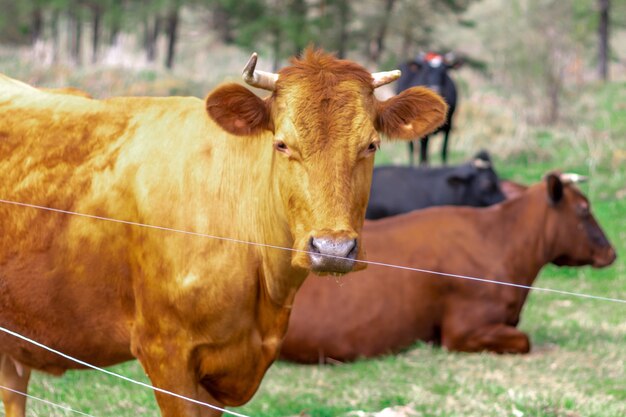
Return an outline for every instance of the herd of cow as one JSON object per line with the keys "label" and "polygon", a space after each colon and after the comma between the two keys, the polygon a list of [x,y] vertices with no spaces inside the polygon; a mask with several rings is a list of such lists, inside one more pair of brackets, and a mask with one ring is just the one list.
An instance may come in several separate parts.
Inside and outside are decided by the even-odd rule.
{"label": "herd of cow", "polygon": [[[301,362],[342,361],[394,352],[422,340],[443,345],[450,350],[525,353],[531,348],[528,336],[516,328],[528,289],[468,281],[382,265],[391,264],[530,286],[544,264],[607,266],[617,255],[591,213],[589,202],[575,185],[576,176],[549,172],[540,183],[528,187],[499,181],[487,152],[481,152],[464,165],[438,168],[374,167],[374,157],[383,136],[407,141],[427,135],[446,123],[447,103],[431,89],[414,86],[383,102],[375,98],[373,90],[400,77],[399,71],[371,73],[352,61],[339,60],[319,50],[310,49],[277,74],[256,70],[256,53],[244,68],[243,78],[249,85],[272,92],[264,99],[239,84],[221,85],[203,101],[195,98],[113,98],[99,101],[72,90],[43,90],[0,75],[0,320],[0,326],[99,367],[137,358],[155,387],[220,407],[241,405],[252,397],[269,365],[278,357]],[[0,335],[0,385],[26,393],[32,368],[58,375],[83,366],[2,331]],[[215,417],[223,412],[161,392],[154,392],[163,417]],[[25,417],[26,397],[12,391],[1,391],[7,417]],[[345,275],[341,280],[306,275]],[[365,251],[371,264],[364,270]]]}

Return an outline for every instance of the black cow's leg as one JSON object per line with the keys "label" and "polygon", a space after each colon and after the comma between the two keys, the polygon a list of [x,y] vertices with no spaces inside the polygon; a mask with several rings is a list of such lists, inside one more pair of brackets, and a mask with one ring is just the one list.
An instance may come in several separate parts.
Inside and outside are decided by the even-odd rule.
{"label": "black cow's leg", "polygon": [[450,129],[446,129],[444,132],[444,136],[442,146],[442,153],[441,158],[442,156],[442,162],[444,165],[447,164],[448,143]]}
{"label": "black cow's leg", "polygon": [[412,166],[414,165],[414,141],[412,140],[408,142],[409,154],[409,165]]}
{"label": "black cow's leg", "polygon": [[426,136],[420,140],[420,165],[427,165],[428,163],[428,146],[429,136]]}

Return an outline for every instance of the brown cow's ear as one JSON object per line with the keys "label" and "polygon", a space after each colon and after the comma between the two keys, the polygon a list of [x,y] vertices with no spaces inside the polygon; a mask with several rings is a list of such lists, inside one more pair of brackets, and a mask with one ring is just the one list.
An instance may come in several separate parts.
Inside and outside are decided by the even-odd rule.
{"label": "brown cow's ear", "polygon": [[236,135],[250,135],[260,133],[265,130],[270,130],[270,124],[269,109],[266,102],[244,87],[237,84],[228,84],[219,87],[208,95],[206,99],[206,108],[209,115],[213,120],[225,130]]}
{"label": "brown cow's ear", "polygon": [[548,195],[550,202],[554,205],[558,204],[561,200],[563,196],[563,184],[561,180],[559,174],[551,173],[546,176],[546,178]]}
{"label": "brown cow's ear", "polygon": [[446,120],[447,106],[442,97],[428,89],[423,87],[414,87],[404,91],[400,94],[378,104],[377,112],[376,129],[388,137],[394,139],[415,139],[420,138],[430,133],[443,124]]}

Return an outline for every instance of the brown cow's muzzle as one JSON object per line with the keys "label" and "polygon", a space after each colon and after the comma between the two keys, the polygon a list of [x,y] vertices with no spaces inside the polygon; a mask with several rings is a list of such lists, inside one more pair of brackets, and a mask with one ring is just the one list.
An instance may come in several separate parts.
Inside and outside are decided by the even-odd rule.
{"label": "brown cow's muzzle", "polygon": [[351,238],[341,238],[329,236],[322,236],[318,237],[311,237],[309,241],[308,253],[312,271],[324,273],[338,273],[343,274],[351,271],[354,267],[358,252],[358,244],[357,239]]}
{"label": "brown cow's muzzle", "polygon": [[610,246],[605,250],[604,250],[599,254],[594,257],[592,266],[596,268],[602,268],[611,265],[615,261],[617,257],[616,252],[612,246]]}
{"label": "brown cow's muzzle", "polygon": [[330,274],[335,275],[342,275],[351,272],[365,269],[366,264],[357,260],[362,259],[365,255],[358,232],[342,229],[338,230],[322,229],[304,235],[294,243],[296,250],[292,258],[292,266],[309,270],[320,275]]}
{"label": "brown cow's muzzle", "polygon": [[360,244],[360,240],[356,232],[347,230],[316,230],[309,234],[303,236],[296,242],[294,247],[298,249],[292,259],[292,266],[303,268],[319,274],[335,274],[339,275],[363,268],[365,264],[357,263],[357,259],[363,256],[363,251]]}

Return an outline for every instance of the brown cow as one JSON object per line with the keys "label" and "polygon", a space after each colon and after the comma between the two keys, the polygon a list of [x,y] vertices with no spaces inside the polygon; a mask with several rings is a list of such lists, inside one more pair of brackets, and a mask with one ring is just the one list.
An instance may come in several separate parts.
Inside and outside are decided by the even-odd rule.
{"label": "brown cow", "polygon": [[[263,100],[241,85],[229,84],[217,88],[203,101],[192,97],[91,99],[41,91],[5,77],[0,80],[0,199],[296,249],[289,251],[85,218],[4,203],[0,205],[0,325],[83,360],[103,367],[137,357],[155,386],[217,405],[238,406],[252,397],[269,365],[275,360],[285,331],[293,298],[310,269],[318,273],[342,274],[351,271],[362,251],[360,236],[380,134],[407,140],[431,131],[445,120],[446,106],[442,99],[425,89],[413,89],[382,103],[373,96],[374,89],[397,78],[398,72],[371,74],[361,66],[311,49],[277,74],[255,71],[256,54],[243,71],[247,83],[273,92]],[[1,384],[25,392],[31,367],[58,375],[79,365],[3,333],[0,337],[2,359]],[[196,417],[222,414],[181,399],[159,393],[155,394],[163,417]],[[24,416],[25,399],[21,396],[2,392],[8,417]]]}
{"label": "brown cow", "polygon": [[[416,339],[436,343],[456,351],[491,351],[501,353],[524,353],[530,350],[529,337],[516,328],[528,290],[513,287],[371,265],[368,270],[346,276],[340,282],[314,277],[307,280],[297,295],[281,354],[283,358],[304,363],[315,363],[326,358],[343,361],[393,352],[411,345]],[[522,196],[487,208],[451,207],[432,208],[366,223],[363,232],[370,260],[448,273],[459,274],[530,286],[544,264],[608,266],[614,261],[616,254],[590,211],[589,202],[579,190],[551,173],[545,181],[530,188]]]}

